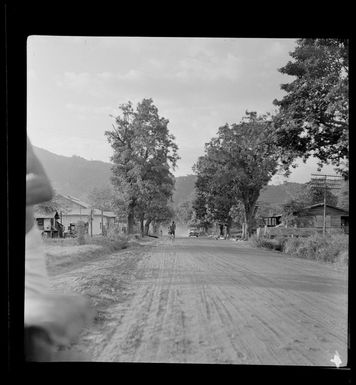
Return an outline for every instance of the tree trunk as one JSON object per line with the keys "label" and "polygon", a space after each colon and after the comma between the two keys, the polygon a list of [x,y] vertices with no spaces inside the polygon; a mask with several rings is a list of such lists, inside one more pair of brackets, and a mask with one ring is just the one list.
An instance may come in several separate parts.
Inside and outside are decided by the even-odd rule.
{"label": "tree trunk", "polygon": [[101,231],[102,235],[104,235],[104,231],[103,220],[103,211],[101,208]]}
{"label": "tree trunk", "polygon": [[243,222],[242,225],[242,231],[241,238],[242,240],[246,240],[246,222]]}
{"label": "tree trunk", "polygon": [[141,236],[143,237],[145,235],[144,232],[144,215],[141,215],[140,218],[140,226]]}
{"label": "tree trunk", "polygon": [[134,220],[134,204],[130,203],[128,209],[128,221],[127,219],[128,225],[128,234],[133,234]]}
{"label": "tree trunk", "polygon": [[224,225],[220,224],[219,226],[220,228],[220,236],[224,236],[224,229],[223,231]]}
{"label": "tree trunk", "polygon": [[250,205],[245,205],[245,229],[244,240],[248,240],[249,239],[251,235],[252,229],[253,220],[255,215],[255,203],[254,203]]}
{"label": "tree trunk", "polygon": [[151,219],[147,219],[145,223],[145,232],[144,230],[145,235],[148,235],[149,231],[149,228],[150,224],[152,221]]}
{"label": "tree trunk", "polygon": [[229,238],[230,238],[230,232],[232,224],[232,220],[233,219],[229,218],[226,226],[226,237]]}
{"label": "tree trunk", "polygon": [[158,233],[159,228],[160,224],[154,221],[153,224],[153,233],[157,235]]}

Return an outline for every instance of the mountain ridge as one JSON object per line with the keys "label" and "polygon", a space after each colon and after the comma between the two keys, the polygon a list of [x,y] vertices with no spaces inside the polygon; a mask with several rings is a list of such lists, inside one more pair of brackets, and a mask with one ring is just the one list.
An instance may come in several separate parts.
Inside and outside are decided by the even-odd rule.
{"label": "mountain ridge", "polygon": [[[86,202],[89,192],[96,187],[103,187],[111,184],[111,171],[112,163],[95,160],[88,160],[76,155],[69,156],[60,155],[39,147],[33,146],[36,154],[40,160],[55,190],[59,193],[72,195]],[[274,204],[281,204],[294,197],[301,189],[303,184],[292,182],[286,182],[283,184],[265,186],[261,191],[259,201]],[[176,177],[175,191],[173,195],[174,207],[185,201],[193,199],[195,183],[197,177],[193,174]]]}

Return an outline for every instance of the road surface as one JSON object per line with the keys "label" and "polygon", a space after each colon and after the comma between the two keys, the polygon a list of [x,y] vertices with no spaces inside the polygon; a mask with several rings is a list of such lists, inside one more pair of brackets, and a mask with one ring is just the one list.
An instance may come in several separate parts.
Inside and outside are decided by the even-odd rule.
{"label": "road surface", "polygon": [[[332,360],[338,351],[343,366],[347,364],[347,274],[325,264],[294,258],[275,252],[247,247],[243,243],[221,240],[179,238],[172,242],[167,239],[158,241],[154,246],[143,247],[136,256],[136,264],[132,258],[119,263],[121,257],[113,257],[103,262],[92,263],[91,269],[100,269],[110,275],[112,287],[116,286],[124,273],[131,278],[126,281],[125,291],[128,295],[112,300],[107,310],[106,320],[100,329],[82,339],[91,349],[92,361],[135,362],[206,363],[277,365],[311,365],[334,366]],[[77,278],[83,271],[77,270]]]}

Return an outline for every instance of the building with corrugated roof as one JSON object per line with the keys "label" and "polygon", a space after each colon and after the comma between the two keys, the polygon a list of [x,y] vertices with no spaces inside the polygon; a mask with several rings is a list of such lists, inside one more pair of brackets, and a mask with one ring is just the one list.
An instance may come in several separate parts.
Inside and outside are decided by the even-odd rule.
{"label": "building with corrugated roof", "polygon": [[67,233],[79,221],[83,221],[86,225],[88,233],[94,235],[98,235],[106,232],[109,228],[113,226],[116,220],[116,216],[114,212],[108,211],[102,211],[93,207],[89,204],[69,195],[58,194],[56,200],[60,206],[59,210],[60,222],[64,227]]}
{"label": "building with corrugated roof", "polygon": [[52,209],[45,210],[35,207],[34,213],[34,217],[36,221],[38,227],[44,236],[51,238],[64,237],[64,228],[60,221],[60,215],[56,210]]}

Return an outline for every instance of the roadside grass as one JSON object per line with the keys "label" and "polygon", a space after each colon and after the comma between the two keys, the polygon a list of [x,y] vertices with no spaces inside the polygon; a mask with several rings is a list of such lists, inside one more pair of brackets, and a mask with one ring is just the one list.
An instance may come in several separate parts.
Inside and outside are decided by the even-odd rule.
{"label": "roadside grass", "polygon": [[273,238],[273,239],[262,237],[257,237],[256,235],[252,235],[250,239],[249,240],[252,246],[260,248],[264,248],[272,250],[281,251],[283,251],[286,240],[282,238]]}
{"label": "roadside grass", "polygon": [[82,263],[96,260],[108,254],[127,248],[129,244],[128,239],[124,237],[118,237],[115,239],[111,239],[107,237],[99,236],[92,237],[85,237],[85,244],[78,245],[77,240],[72,238],[60,239],[48,239],[44,240],[44,247],[46,255],[46,261],[49,274],[58,274],[70,270]]}
{"label": "roadside grass", "polygon": [[252,236],[250,240],[251,244],[256,247],[260,247],[283,252],[287,254],[295,257],[329,263],[344,265],[348,265],[348,253],[349,237],[345,234],[329,234],[325,237],[321,234],[317,233],[308,237],[290,237],[286,238],[282,237],[277,237],[272,239],[261,237]]}
{"label": "roadside grass", "polygon": [[320,234],[316,234],[305,238],[289,238],[285,244],[284,248],[284,252],[296,257],[332,263],[338,263],[348,265],[348,253],[349,237],[345,234],[329,234],[325,237]]}

